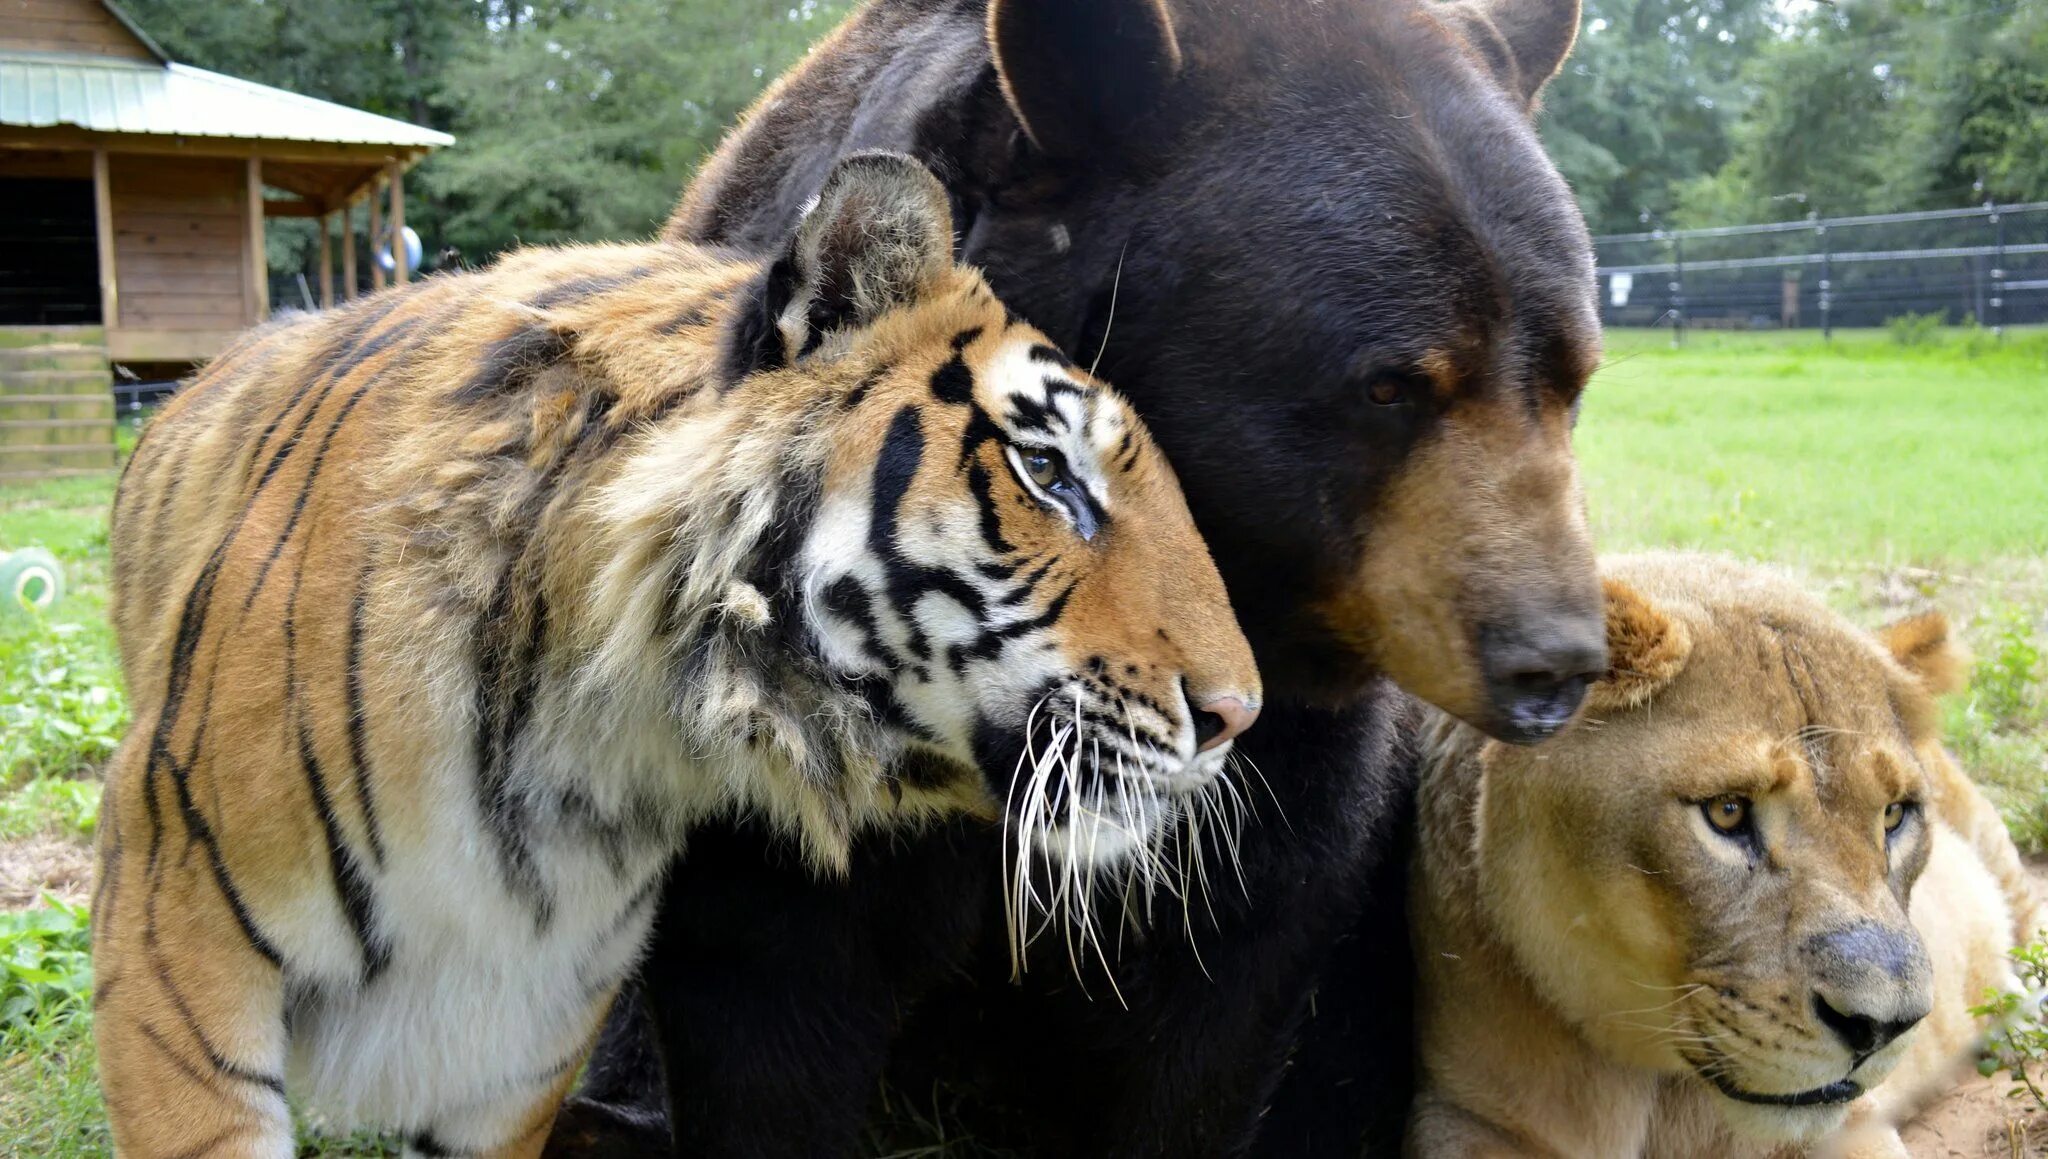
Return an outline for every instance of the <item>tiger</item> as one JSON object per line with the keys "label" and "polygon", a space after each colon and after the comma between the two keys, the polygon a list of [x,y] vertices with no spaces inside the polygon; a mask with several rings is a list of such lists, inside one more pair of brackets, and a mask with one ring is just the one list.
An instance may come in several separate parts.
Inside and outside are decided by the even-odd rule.
{"label": "tiger", "polygon": [[413,1156],[536,1156],[608,1005],[646,940],[664,867],[705,820],[749,817],[788,835],[817,874],[843,873],[853,838],[970,816],[1015,828],[1050,862],[1104,868],[1139,862],[1215,788],[1262,699],[1257,668],[1172,471],[1129,405],[996,299],[976,270],[955,264],[945,190],[908,157],[864,153],[842,160],[780,251],[755,255],[662,242],[524,249],[481,271],[448,273],[253,331],[191,380],[150,423],[118,486],[112,517],[112,610],[135,722],[109,767],[97,852],[94,1029],[115,1153],[126,1158],[291,1156],[294,1106],[328,1126],[395,1132]]}

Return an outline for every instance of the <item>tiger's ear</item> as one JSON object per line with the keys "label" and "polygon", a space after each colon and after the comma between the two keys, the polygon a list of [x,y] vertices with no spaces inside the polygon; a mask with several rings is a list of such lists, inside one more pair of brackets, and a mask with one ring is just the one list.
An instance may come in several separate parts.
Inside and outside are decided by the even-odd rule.
{"label": "tiger's ear", "polygon": [[817,198],[798,225],[784,253],[769,270],[751,344],[756,348],[745,370],[765,369],[799,359],[818,347],[833,331],[870,324],[889,310],[911,303],[949,270],[953,261],[953,231],[949,202],[944,188],[924,166],[905,155],[862,151],[840,160],[829,174]]}
{"label": "tiger's ear", "polygon": [[1603,579],[1605,603],[1609,669],[1589,691],[1588,704],[1592,711],[1626,711],[1647,703],[1680,673],[1689,657],[1692,646],[1690,632],[1685,622],[1666,613],[1649,599],[1619,580]]}
{"label": "tiger's ear", "polygon": [[1109,147],[1147,113],[1160,105],[1182,66],[1182,53],[1165,0],[990,0],[986,34],[1002,92],[1032,143],[1051,157],[1076,158]]}
{"label": "tiger's ear", "polygon": [[1943,696],[1962,688],[1970,657],[1966,648],[1954,638],[1947,617],[1937,610],[1911,616],[1879,629],[1876,635],[1898,663],[1932,695]]}
{"label": "tiger's ear", "polygon": [[1581,0],[1466,0],[1445,6],[1442,12],[1482,58],[1502,84],[1532,110],[1542,88],[1559,72],[1577,39],[1581,15]]}

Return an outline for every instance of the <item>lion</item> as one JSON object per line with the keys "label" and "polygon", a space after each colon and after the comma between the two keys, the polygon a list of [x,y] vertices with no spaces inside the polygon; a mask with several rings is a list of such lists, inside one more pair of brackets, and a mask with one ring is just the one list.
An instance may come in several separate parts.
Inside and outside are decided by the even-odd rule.
{"label": "lion", "polygon": [[1957,688],[1968,661],[1939,611],[1913,616],[1873,634],[1854,627],[1778,573],[1696,555],[1650,554],[1605,562],[1610,670],[1593,686],[1581,722],[1533,750],[1500,744],[1438,713],[1421,730],[1424,769],[1413,893],[1421,1073],[1407,1144],[1411,1156],[1697,1157],[1906,1156],[1897,1129],[1969,1065],[1982,1030],[1969,1011],[1993,988],[2015,986],[2007,951],[2042,928],[2039,903],[1998,815],[1940,743],[1936,698]]}

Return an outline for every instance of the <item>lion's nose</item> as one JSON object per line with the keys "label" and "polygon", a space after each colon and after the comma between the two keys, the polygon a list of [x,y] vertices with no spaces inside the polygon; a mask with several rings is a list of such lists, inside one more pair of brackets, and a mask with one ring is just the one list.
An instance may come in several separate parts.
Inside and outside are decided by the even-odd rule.
{"label": "lion's nose", "polygon": [[1816,1017],[1836,1035],[1858,1060],[1877,1052],[1912,1028],[1923,1016],[1922,1012],[1910,1011],[1903,1017],[1887,1020],[1839,1009],[1822,994],[1816,991],[1813,998]]}
{"label": "lion's nose", "polygon": [[1813,1011],[1816,1018],[1848,1049],[1857,1063],[1894,1041],[1928,1014],[1932,1001],[1932,969],[1922,941],[1910,926],[1894,926],[1867,919],[1808,939],[1801,949],[1814,969]]}
{"label": "lion's nose", "polygon": [[1198,706],[1190,704],[1199,751],[1207,751],[1231,740],[1251,727],[1258,715],[1258,709],[1236,696],[1217,697]]}

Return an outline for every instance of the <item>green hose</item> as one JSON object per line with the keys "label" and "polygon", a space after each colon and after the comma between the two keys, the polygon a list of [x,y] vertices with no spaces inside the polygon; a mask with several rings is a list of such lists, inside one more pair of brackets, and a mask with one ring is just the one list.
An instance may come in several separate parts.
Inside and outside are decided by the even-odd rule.
{"label": "green hose", "polygon": [[64,584],[62,568],[57,559],[46,550],[39,548],[26,548],[0,557],[0,614],[47,611],[62,597]]}

